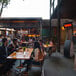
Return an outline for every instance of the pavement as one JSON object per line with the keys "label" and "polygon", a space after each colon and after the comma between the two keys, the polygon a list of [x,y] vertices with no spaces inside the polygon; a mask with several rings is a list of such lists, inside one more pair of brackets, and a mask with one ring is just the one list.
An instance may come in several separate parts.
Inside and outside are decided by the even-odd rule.
{"label": "pavement", "polygon": [[76,76],[76,70],[74,70],[74,59],[69,59],[64,57],[63,54],[57,52],[55,53],[54,53],[49,57],[46,58],[44,62],[42,73],[42,76]]}

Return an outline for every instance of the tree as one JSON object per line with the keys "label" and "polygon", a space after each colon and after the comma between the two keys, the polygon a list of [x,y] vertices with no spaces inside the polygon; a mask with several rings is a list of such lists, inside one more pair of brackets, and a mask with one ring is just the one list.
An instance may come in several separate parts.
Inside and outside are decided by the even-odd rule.
{"label": "tree", "polygon": [[3,10],[3,8],[5,8],[7,6],[10,1],[11,0],[0,0],[0,18]]}

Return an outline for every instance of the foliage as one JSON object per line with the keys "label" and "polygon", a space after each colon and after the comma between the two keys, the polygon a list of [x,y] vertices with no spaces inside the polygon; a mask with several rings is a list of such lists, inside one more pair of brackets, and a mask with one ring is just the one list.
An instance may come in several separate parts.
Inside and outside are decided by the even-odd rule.
{"label": "foliage", "polygon": [[0,17],[1,15],[4,7],[5,8],[7,6],[10,1],[11,0],[0,0]]}
{"label": "foliage", "polygon": [[3,4],[3,7],[6,7],[8,4],[10,0],[0,0],[0,4]]}

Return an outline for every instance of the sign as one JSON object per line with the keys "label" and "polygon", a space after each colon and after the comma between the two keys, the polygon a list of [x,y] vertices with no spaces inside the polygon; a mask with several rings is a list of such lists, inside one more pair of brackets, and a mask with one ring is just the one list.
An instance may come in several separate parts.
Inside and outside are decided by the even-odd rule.
{"label": "sign", "polygon": [[67,22],[66,24],[65,22],[63,26],[65,26],[63,27],[69,29],[73,29],[73,25],[72,22]]}
{"label": "sign", "polygon": [[70,27],[73,25],[71,24],[65,24],[64,26],[65,28]]}

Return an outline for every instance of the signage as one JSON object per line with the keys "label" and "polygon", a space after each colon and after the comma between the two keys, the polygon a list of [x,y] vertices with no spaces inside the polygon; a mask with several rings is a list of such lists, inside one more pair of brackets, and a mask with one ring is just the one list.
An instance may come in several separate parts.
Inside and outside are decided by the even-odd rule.
{"label": "signage", "polygon": [[64,26],[65,28],[70,27],[73,25],[71,24],[65,24]]}

